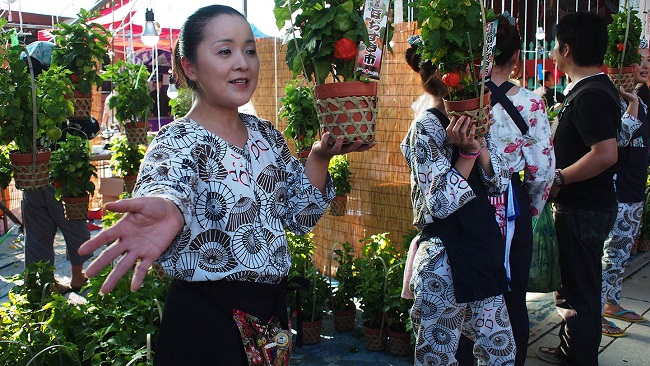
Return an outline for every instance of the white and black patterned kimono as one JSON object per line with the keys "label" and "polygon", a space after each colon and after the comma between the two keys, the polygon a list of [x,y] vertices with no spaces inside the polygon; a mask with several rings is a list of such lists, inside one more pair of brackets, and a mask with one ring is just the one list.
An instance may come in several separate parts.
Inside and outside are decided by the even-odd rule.
{"label": "white and black patterned kimono", "polygon": [[325,195],[310,183],[300,162],[292,156],[281,133],[269,122],[248,114],[239,114],[248,130],[248,139],[244,148],[232,145],[188,118],[181,118],[164,127],[152,142],[141,165],[138,182],[133,196],[165,197],[175,203],[184,216],[185,224],[180,234],[158,260],[169,275],[176,279],[193,282],[202,281],[232,280],[276,284],[287,275],[291,260],[284,232],[285,228],[299,234],[307,233],[313,228],[328,206],[334,195],[331,180],[328,176]]}

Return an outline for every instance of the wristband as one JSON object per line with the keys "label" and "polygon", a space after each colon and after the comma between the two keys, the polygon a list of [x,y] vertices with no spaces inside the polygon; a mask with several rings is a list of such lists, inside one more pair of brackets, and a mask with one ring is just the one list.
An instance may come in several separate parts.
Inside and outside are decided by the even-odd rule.
{"label": "wristband", "polygon": [[467,159],[472,159],[476,158],[480,155],[481,151],[481,149],[479,149],[476,153],[472,153],[459,149],[459,153],[460,157]]}

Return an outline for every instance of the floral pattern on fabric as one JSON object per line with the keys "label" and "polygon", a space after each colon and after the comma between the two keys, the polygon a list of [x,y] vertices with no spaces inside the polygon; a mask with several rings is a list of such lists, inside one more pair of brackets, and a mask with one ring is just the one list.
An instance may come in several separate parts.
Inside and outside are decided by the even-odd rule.
{"label": "floral pattern on fabric", "polygon": [[522,135],[520,130],[504,108],[499,103],[492,108],[492,113],[494,121],[490,131],[493,138],[493,142],[499,153],[506,160],[510,173],[514,174],[523,171],[525,188],[530,198],[531,217],[538,217],[544,206],[551,188],[555,169],[555,157],[550,127],[543,100],[533,92],[520,87],[517,94],[508,97],[519,111],[529,128],[526,134]]}
{"label": "floral pattern on fabric", "polygon": [[[475,197],[474,193],[465,178],[453,168],[451,163],[453,146],[447,138],[445,128],[433,113],[425,111],[413,121],[405,138],[401,144],[401,150],[406,159],[410,169],[411,192],[414,216],[414,225],[421,229],[428,223],[447,217]],[[491,142],[491,133],[487,133],[485,140],[491,157],[494,173],[491,177],[487,177],[480,167],[481,177],[486,187],[488,194],[495,196],[500,194],[506,189],[509,179],[507,167]]]}
{"label": "floral pattern on fabric", "polygon": [[283,329],[274,316],[268,324],[264,324],[256,317],[240,310],[234,308],[233,313],[233,318],[238,327],[242,339],[242,343],[250,366],[288,366],[289,364],[292,347],[291,338],[291,326],[289,322],[287,329]]}
{"label": "floral pattern on fabric", "polygon": [[222,279],[266,283],[278,283],[288,272],[291,261],[284,232],[285,228],[299,234],[307,233],[313,228],[328,206],[334,195],[331,178],[327,178],[326,195],[311,184],[305,174],[303,165],[292,156],[281,133],[269,122],[250,115],[239,114],[248,131],[248,140],[243,148],[230,144],[189,118],[182,118],[163,127],[151,144],[141,165],[138,182],[133,197],[152,196],[167,198],[176,204],[184,216],[185,227],[159,260],[166,272],[173,278],[186,281],[214,281]]}

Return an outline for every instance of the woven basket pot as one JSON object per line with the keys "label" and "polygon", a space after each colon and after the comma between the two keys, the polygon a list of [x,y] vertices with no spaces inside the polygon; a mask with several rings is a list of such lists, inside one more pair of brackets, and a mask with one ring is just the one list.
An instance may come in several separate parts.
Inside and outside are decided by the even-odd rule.
{"label": "woven basket pot", "polygon": [[345,332],[354,330],[356,326],[356,309],[345,309],[347,310],[336,311],[336,309],[333,313],[333,317],[334,327],[336,331]]}
{"label": "woven basket pot", "polygon": [[476,136],[481,137],[488,133],[490,127],[493,122],[489,117],[491,108],[490,99],[490,94],[489,92],[483,95],[483,106],[479,110],[480,102],[480,98],[474,98],[465,100],[453,101],[447,100],[443,97],[443,102],[448,115],[450,119],[454,116],[466,115],[470,117],[472,124],[476,125]]}
{"label": "woven basket pot", "polygon": [[88,219],[88,215],[89,195],[79,197],[63,197],[63,201],[64,213],[66,219],[72,221],[84,221]]}
{"label": "woven basket pot", "polygon": [[368,328],[365,323],[363,326],[364,341],[366,348],[370,351],[382,351],[386,349],[387,343],[387,330],[378,328]]}
{"label": "woven basket pot", "polygon": [[128,142],[133,144],[142,145],[147,145],[148,143],[147,135],[148,123],[147,121],[140,121],[135,123],[131,122],[125,122],[125,132]]}
{"label": "woven basket pot", "polygon": [[633,92],[634,88],[636,84],[635,80],[636,76],[636,70],[634,66],[628,66],[621,69],[613,68],[606,68],[606,73],[610,79],[616,87],[622,86],[626,92]]}
{"label": "woven basket pot", "polygon": [[11,151],[9,155],[14,175],[15,187],[20,190],[29,191],[42,190],[49,186],[49,173],[51,153],[50,149],[38,148],[36,154],[36,158],[34,163],[32,153],[20,153],[17,151]]}
{"label": "woven basket pot", "polygon": [[404,333],[392,331],[389,328],[388,335],[388,349],[391,353],[396,355],[403,356],[414,353],[414,349],[411,345],[409,333]]}
{"label": "woven basket pot", "polygon": [[317,320],[313,322],[305,321],[302,322],[303,332],[303,344],[308,345],[320,343],[321,339],[320,334],[322,326],[322,320]]}
{"label": "woven basket pot", "polygon": [[347,196],[335,196],[333,200],[330,205],[329,214],[329,215],[334,216],[344,216],[346,212],[347,208]]}
{"label": "woven basket pot", "polygon": [[137,175],[133,175],[135,176],[125,176],[122,178],[124,182],[124,191],[130,194],[132,193],[137,180]]}
{"label": "woven basket pot", "polygon": [[83,93],[75,89],[74,94],[74,111],[73,118],[89,118],[91,114],[92,102],[92,93]]}
{"label": "woven basket pot", "polygon": [[317,112],[321,127],[322,133],[330,132],[329,143],[333,143],[339,136],[344,138],[344,144],[351,144],[358,136],[366,144],[375,140],[375,126],[377,115],[377,82],[366,82],[354,81],[352,82],[342,82],[317,85],[315,89],[317,104]]}

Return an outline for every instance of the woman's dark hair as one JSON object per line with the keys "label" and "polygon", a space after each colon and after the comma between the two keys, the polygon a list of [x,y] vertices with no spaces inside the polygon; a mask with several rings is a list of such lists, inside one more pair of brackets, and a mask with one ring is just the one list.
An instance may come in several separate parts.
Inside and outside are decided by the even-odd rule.
{"label": "woman's dark hair", "polygon": [[496,65],[503,66],[507,65],[516,51],[521,49],[521,37],[518,28],[502,15],[499,15],[497,28],[496,43],[497,54],[494,61]]}
{"label": "woman's dark hair", "polygon": [[428,60],[422,62],[420,54],[416,52],[418,48],[415,44],[410,47],[406,49],[405,56],[406,61],[412,69],[420,75],[424,90],[435,97],[442,97],[445,90],[444,85],[440,79],[436,74],[437,68]]}
{"label": "woman's dark hair", "polygon": [[177,41],[174,47],[174,70],[173,75],[179,86],[186,86],[195,92],[199,92],[197,84],[186,76],[181,63],[181,57],[185,57],[195,65],[197,60],[197,50],[199,45],[205,37],[204,32],[205,28],[210,21],[214,18],[221,15],[236,15],[246,19],[240,12],[228,6],[222,5],[210,5],[199,9],[187,18],[183,24]]}

